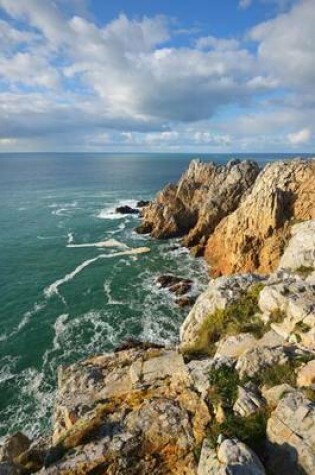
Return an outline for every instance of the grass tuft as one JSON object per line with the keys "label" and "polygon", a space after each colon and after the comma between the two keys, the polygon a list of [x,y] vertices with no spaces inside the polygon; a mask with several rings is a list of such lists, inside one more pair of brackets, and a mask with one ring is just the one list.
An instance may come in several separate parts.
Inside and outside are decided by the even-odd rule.
{"label": "grass tuft", "polygon": [[202,354],[213,356],[216,350],[215,343],[220,340],[223,336],[230,335],[236,335],[240,333],[247,332],[251,333],[259,338],[264,334],[266,327],[258,314],[260,310],[258,306],[258,301],[259,295],[264,286],[260,283],[252,286],[247,292],[242,295],[238,301],[231,304],[226,309],[217,309],[214,313],[209,315],[204,321],[200,328],[197,341],[192,345],[184,349],[185,354],[191,355]]}

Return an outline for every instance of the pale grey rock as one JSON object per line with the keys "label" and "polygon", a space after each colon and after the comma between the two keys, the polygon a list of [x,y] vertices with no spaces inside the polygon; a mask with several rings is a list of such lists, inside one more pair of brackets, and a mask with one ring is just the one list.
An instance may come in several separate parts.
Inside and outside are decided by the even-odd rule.
{"label": "pale grey rock", "polygon": [[291,239],[280,260],[278,268],[281,269],[289,269],[294,271],[302,266],[315,269],[315,220],[312,220],[294,225],[291,229]]}
{"label": "pale grey rock", "polygon": [[284,339],[284,338],[273,330],[272,329],[268,331],[258,340],[257,345],[261,347],[275,348],[283,345],[285,340]]}
{"label": "pale grey rock", "polygon": [[261,391],[263,396],[267,403],[269,407],[275,407],[283,396],[288,393],[290,392],[294,392],[295,390],[293,387],[288,384],[285,383],[280,385],[274,386],[270,388],[265,386],[262,387]]}
{"label": "pale grey rock", "polygon": [[315,405],[305,398],[302,393],[295,391],[287,394],[280,400],[276,408],[273,412],[267,424],[268,454],[268,465],[272,472],[281,474],[300,475],[301,471],[307,475],[313,475],[315,472]]}
{"label": "pale grey rock", "polygon": [[[303,345],[311,349],[315,349],[315,337],[314,333],[315,323],[315,286],[308,282],[304,281],[299,278],[294,279],[290,279],[270,285],[266,285],[260,293],[259,300],[259,306],[261,310],[270,322],[273,330],[284,339],[289,339],[293,335],[298,334],[294,341],[298,342],[302,340]],[[272,322],[273,316],[275,312],[283,314],[283,320],[279,322]]]}
{"label": "pale grey rock", "polygon": [[216,309],[225,309],[227,306],[240,299],[241,295],[254,284],[263,281],[263,277],[252,274],[243,274],[234,276],[217,278],[210,281],[208,287],[198,298],[195,304],[181,326],[180,333],[181,344],[183,347],[193,345],[198,339],[200,329],[206,318],[210,318]]}
{"label": "pale grey rock", "polygon": [[214,368],[217,369],[222,366],[226,366],[230,367],[234,365],[233,359],[226,357],[218,357],[214,358],[209,358],[201,360],[193,360],[189,362],[186,366],[192,386],[199,392],[204,399],[207,397],[208,391],[210,387],[209,376],[210,371]]}
{"label": "pale grey rock", "polygon": [[277,347],[273,348],[263,347],[258,347],[248,351],[239,358],[236,365],[236,369],[239,374],[241,379],[246,376],[253,377],[263,369],[275,365],[280,365],[284,364],[289,360],[283,347]]}
{"label": "pale grey rock", "polygon": [[238,358],[244,353],[248,350],[254,348],[257,344],[257,340],[252,334],[248,333],[243,333],[233,336],[227,336],[222,339],[218,342],[217,349],[215,354],[215,358],[221,357],[223,356],[231,358]]}
{"label": "pale grey rock", "polygon": [[256,454],[248,447],[243,443],[235,439],[225,439],[220,445],[217,450],[211,448],[207,440],[205,440],[202,448],[201,455],[198,467],[197,475],[265,475],[265,471],[263,466]]}
{"label": "pale grey rock", "polygon": [[256,386],[250,383],[248,383],[243,386],[238,386],[238,396],[233,407],[234,413],[243,417],[246,417],[260,410],[265,404],[265,402]]}

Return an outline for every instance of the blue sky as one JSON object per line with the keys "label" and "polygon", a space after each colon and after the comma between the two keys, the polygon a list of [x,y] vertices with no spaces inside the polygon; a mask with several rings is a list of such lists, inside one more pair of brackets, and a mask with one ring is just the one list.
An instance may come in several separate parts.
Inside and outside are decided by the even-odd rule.
{"label": "blue sky", "polygon": [[313,152],[315,143],[315,0],[42,0],[0,0],[0,151],[127,151],[182,152]]}

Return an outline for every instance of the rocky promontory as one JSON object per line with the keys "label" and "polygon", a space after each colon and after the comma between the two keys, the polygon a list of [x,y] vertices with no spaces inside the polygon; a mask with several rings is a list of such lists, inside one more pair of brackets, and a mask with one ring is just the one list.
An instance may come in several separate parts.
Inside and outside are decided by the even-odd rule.
{"label": "rocky promontory", "polygon": [[288,241],[292,225],[298,222],[315,218],[315,160],[296,159],[288,161],[281,161],[270,163],[261,171],[255,162],[234,160],[225,165],[216,166],[212,163],[206,164],[196,160],[192,161],[188,169],[176,185],[167,185],[150,205],[143,210],[143,221],[137,231],[149,233],[156,238],[182,237],[182,245],[201,248],[205,251],[205,259],[210,264],[212,275],[232,274],[238,272],[270,272],[275,269]]}
{"label": "rocky promontory", "polygon": [[[57,393],[54,407],[51,433],[32,441],[21,432],[8,437],[0,449],[0,475],[27,475],[33,473],[53,475],[268,475],[313,475],[315,471],[315,276],[314,161],[295,160],[270,164],[261,172],[253,162],[231,162],[226,166],[204,165],[194,161],[178,184],[166,188],[155,201],[144,208],[144,227],[157,237],[182,236],[187,245],[202,245],[216,272],[205,290],[197,299],[180,328],[178,346],[168,347],[130,340],[111,353],[95,355],[66,367],[59,367]],[[167,274],[158,279],[162,287],[188,290],[190,282]],[[216,201],[211,179],[219,187]]]}

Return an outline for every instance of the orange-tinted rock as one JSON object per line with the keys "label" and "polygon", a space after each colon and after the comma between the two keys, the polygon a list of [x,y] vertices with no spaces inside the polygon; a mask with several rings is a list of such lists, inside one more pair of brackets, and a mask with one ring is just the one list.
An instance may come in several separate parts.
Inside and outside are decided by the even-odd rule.
{"label": "orange-tinted rock", "polygon": [[198,160],[193,160],[177,185],[173,184],[167,185],[157,196],[154,202],[143,209],[143,223],[136,229],[140,233],[150,233],[153,237],[161,239],[184,236],[183,245],[190,247],[195,246],[208,237],[223,217],[235,210],[244,194],[253,184],[259,172],[258,166],[255,162],[234,160],[225,165],[216,165],[212,163],[202,163]]}
{"label": "orange-tinted rock", "polygon": [[223,219],[208,240],[204,257],[211,266],[214,275],[229,274],[239,272],[250,272],[257,271],[263,273],[271,272],[276,266],[290,236],[290,227],[297,221],[303,221],[315,218],[315,160],[307,160],[298,159],[290,161],[282,161],[269,164],[259,175],[252,190],[233,213]]}

